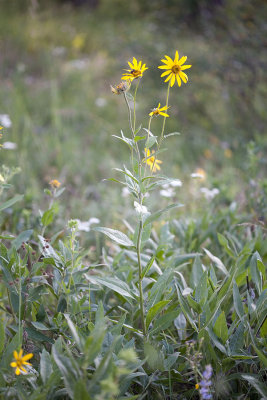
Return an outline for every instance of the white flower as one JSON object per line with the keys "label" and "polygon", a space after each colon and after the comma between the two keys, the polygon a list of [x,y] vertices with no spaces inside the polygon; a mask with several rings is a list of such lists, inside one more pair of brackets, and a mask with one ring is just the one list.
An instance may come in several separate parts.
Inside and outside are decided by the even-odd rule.
{"label": "white flower", "polygon": [[11,150],[15,150],[17,148],[17,144],[16,143],[7,141],[8,142],[4,142],[3,145],[3,149]]}
{"label": "white flower", "polygon": [[131,192],[130,191],[127,186],[124,186],[122,189],[122,195],[124,198],[128,197]]}
{"label": "white flower", "polygon": [[170,185],[173,187],[181,187],[182,186],[182,182],[178,179],[176,179],[172,181],[171,180]]}
{"label": "white flower", "polygon": [[93,218],[95,217],[91,218],[87,221],[81,221],[78,219],[76,219],[77,223],[77,228],[80,232],[81,231],[89,232],[92,224],[97,224],[101,221],[97,218]]}
{"label": "white flower", "polygon": [[139,204],[138,202],[134,201],[134,205],[135,209],[138,214],[147,214],[149,213],[147,207]]}
{"label": "white flower", "polygon": [[199,173],[192,173],[191,176],[193,178],[203,178],[203,174]]}
{"label": "white flower", "polygon": [[160,194],[161,196],[169,198],[175,196],[175,192],[173,188],[166,188],[168,189],[164,189],[160,190]]}
{"label": "white flower", "polygon": [[207,188],[203,187],[201,189],[200,187],[201,194],[202,192],[207,200],[211,200],[217,195],[220,193],[219,189],[215,188],[211,189],[211,190]]}
{"label": "white flower", "polygon": [[8,114],[0,114],[0,125],[1,125],[6,128],[10,128],[12,125],[11,119],[10,118]]}

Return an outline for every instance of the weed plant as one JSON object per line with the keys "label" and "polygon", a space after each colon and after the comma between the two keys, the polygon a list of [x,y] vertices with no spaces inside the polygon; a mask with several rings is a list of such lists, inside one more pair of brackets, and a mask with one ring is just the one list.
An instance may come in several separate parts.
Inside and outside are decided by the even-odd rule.
{"label": "weed plant", "polygon": [[[63,185],[56,179],[50,180],[50,188],[45,190],[47,207],[42,211],[34,229],[27,229],[16,235],[6,229],[1,232],[0,253],[1,281],[0,320],[0,396],[4,399],[34,400],[51,399],[96,400],[127,399],[224,399],[265,399],[267,395],[265,382],[267,361],[266,350],[267,323],[266,318],[266,229],[259,223],[248,223],[236,214],[236,205],[216,211],[204,209],[199,219],[176,218],[166,219],[167,214],[184,208],[181,203],[172,203],[163,208],[159,204],[159,191],[183,190],[179,178],[170,178],[163,174],[164,166],[160,159],[162,154],[171,154],[172,150],[165,147],[172,136],[180,136],[175,132],[166,132],[166,119],[172,115],[172,93],[189,79],[183,71],[192,67],[184,64],[187,58],[176,53],[173,59],[166,55],[159,67],[167,84],[166,102],[162,106],[157,100],[151,105],[147,127],[139,124],[136,105],[148,73],[146,64],[133,58],[118,84],[111,87],[114,97],[125,103],[129,124],[128,130],[114,137],[129,149],[129,161],[115,170],[118,176],[108,178],[124,186],[129,194],[130,218],[121,222],[122,230],[97,226],[93,228],[76,219],[68,220],[66,230],[53,232],[51,226],[56,225]],[[1,227],[5,218],[22,199],[21,195],[9,196],[10,180],[15,171],[3,166],[0,177],[1,191]],[[95,234],[95,248],[80,246],[81,231],[91,229]],[[158,133],[154,128],[154,121],[161,119],[161,126]],[[251,145],[251,168],[257,163]],[[203,171],[196,171],[196,179],[203,179]],[[102,233],[108,238],[104,246]],[[97,257],[95,251],[97,247],[101,257]]]}

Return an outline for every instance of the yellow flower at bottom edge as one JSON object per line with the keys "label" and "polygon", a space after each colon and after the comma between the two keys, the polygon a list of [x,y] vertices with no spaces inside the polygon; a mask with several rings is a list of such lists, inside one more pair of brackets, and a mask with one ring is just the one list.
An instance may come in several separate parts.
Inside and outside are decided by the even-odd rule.
{"label": "yellow flower at bottom edge", "polygon": [[13,354],[15,361],[11,362],[10,365],[11,367],[16,368],[15,373],[16,375],[20,375],[22,371],[23,372],[27,373],[26,369],[22,366],[25,365],[31,365],[31,364],[27,362],[27,361],[33,357],[33,354],[31,353],[27,354],[24,356],[22,356],[24,350],[20,349],[19,353],[16,351],[13,352]]}
{"label": "yellow flower at bottom edge", "polygon": [[160,108],[160,102],[157,107],[153,109],[152,110],[149,114],[149,116],[156,116],[161,115],[166,117],[170,117],[169,116],[168,114],[163,112],[164,111],[165,111],[170,107],[165,106]]}
{"label": "yellow flower at bottom edge", "polygon": [[169,75],[165,80],[167,83],[170,79],[170,84],[171,88],[174,84],[176,79],[179,87],[181,86],[181,80],[185,83],[187,83],[188,79],[188,77],[183,71],[187,69],[191,68],[191,65],[183,65],[187,59],[187,57],[185,56],[181,57],[180,61],[178,51],[176,51],[174,60],[172,60],[169,56],[165,55],[166,60],[164,59],[161,60],[165,65],[158,66],[159,69],[166,69],[166,71],[161,74],[161,78],[167,75]]}
{"label": "yellow flower at bottom edge", "polygon": [[126,73],[124,73],[121,79],[124,80],[129,80],[131,81],[138,78],[143,76],[143,72],[148,69],[144,63],[142,66],[142,61],[140,61],[138,62],[134,56],[133,59],[132,63],[128,62],[128,66],[129,65],[131,69],[125,69]]}
{"label": "yellow flower at bottom edge", "polygon": [[[162,163],[162,161],[157,159],[156,158],[155,156],[153,156],[154,151],[153,150],[151,154],[150,151],[150,150],[146,148],[145,149],[145,153],[146,159],[144,161],[148,166],[149,164],[150,169],[152,172],[156,172],[156,171],[161,169],[159,165],[157,165]],[[149,155],[152,154],[151,156]]]}

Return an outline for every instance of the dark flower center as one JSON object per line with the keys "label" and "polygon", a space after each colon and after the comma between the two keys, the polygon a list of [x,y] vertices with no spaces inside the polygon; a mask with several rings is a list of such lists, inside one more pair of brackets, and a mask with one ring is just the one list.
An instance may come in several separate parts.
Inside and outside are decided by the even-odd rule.
{"label": "dark flower center", "polygon": [[174,74],[178,74],[181,70],[181,66],[179,65],[173,65],[173,67],[171,69]]}
{"label": "dark flower center", "polygon": [[140,76],[141,75],[141,71],[139,70],[133,70],[135,69],[131,70],[131,73],[135,78]]}

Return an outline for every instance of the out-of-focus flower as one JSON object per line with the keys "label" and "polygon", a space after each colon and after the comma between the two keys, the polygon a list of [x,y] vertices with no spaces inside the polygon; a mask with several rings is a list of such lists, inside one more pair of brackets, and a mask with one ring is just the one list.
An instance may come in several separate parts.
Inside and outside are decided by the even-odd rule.
{"label": "out-of-focus flower", "polygon": [[174,180],[170,182],[169,183],[170,186],[175,187],[181,187],[182,185],[182,184],[181,180],[177,179]]}
{"label": "out-of-focus flower", "polygon": [[80,50],[84,47],[85,43],[86,35],[84,34],[77,34],[72,41],[72,47],[76,50]]}
{"label": "out-of-focus flower", "polygon": [[131,192],[130,191],[127,186],[124,186],[122,189],[122,196],[125,198],[129,196]]}
{"label": "out-of-focus flower", "polygon": [[138,214],[148,214],[149,212],[146,206],[144,206],[135,201],[134,200],[134,205],[135,209]]}
{"label": "out-of-focus flower", "polygon": [[81,221],[78,219],[74,220],[77,222],[77,228],[79,231],[83,231],[88,232],[90,231],[92,223],[93,224],[97,224],[101,221],[97,218],[93,217],[86,221]]}
{"label": "out-of-focus flower", "polygon": [[7,141],[8,142],[4,142],[2,147],[5,149],[10,150],[15,150],[17,148],[17,144],[16,143]]}
{"label": "out-of-focus flower", "polygon": [[206,171],[205,173],[204,169],[201,168],[197,168],[195,172],[191,174],[191,177],[194,178],[199,178],[201,180],[205,180],[206,178]]}
{"label": "out-of-focus flower", "polygon": [[51,180],[49,183],[50,186],[54,188],[58,188],[62,185],[61,184],[58,180],[54,179],[55,180]]}
{"label": "out-of-focus flower", "polygon": [[181,57],[179,61],[179,56],[178,51],[176,51],[174,60],[172,60],[169,56],[165,55],[166,60],[164,59],[160,60],[166,65],[162,65],[157,68],[162,69],[166,69],[166,71],[161,74],[161,77],[167,76],[167,77],[164,82],[168,82],[170,79],[170,84],[171,88],[174,84],[176,79],[179,87],[180,85],[181,87],[181,80],[185,83],[187,83],[188,79],[188,77],[183,71],[187,69],[191,68],[191,65],[183,65],[187,59],[187,57],[185,56]]}
{"label": "out-of-focus flower", "polygon": [[2,127],[9,128],[12,126],[12,122],[8,114],[0,114],[0,124],[4,126]]}
{"label": "out-of-focus flower", "polygon": [[219,189],[216,188],[210,189],[203,187],[201,189],[200,187],[200,192],[204,194],[204,195],[207,200],[211,200],[217,195],[220,193]]}
{"label": "out-of-focus flower", "polygon": [[157,108],[152,109],[152,110],[149,114],[149,116],[156,116],[161,115],[167,117],[169,117],[169,115],[163,111],[165,111],[170,107],[165,106],[163,107],[159,107],[161,106],[159,102]]}
{"label": "out-of-focus flower", "polygon": [[27,373],[26,369],[22,366],[27,365],[31,365],[31,364],[27,362],[27,361],[33,357],[33,354],[31,353],[24,355],[26,356],[21,356],[23,355],[23,351],[24,350],[20,349],[19,353],[16,351],[13,352],[13,356],[15,360],[16,361],[11,362],[10,365],[11,367],[16,368],[15,373],[16,375],[20,375],[21,373],[22,372]]}
{"label": "out-of-focus flower", "polygon": [[203,378],[200,383],[201,390],[200,388],[199,392],[201,396],[201,400],[208,400],[212,399],[212,395],[210,392],[210,388],[212,384],[211,379],[210,381],[212,374],[212,369],[211,365],[207,365],[203,373]]}
{"label": "out-of-focus flower", "polygon": [[212,159],[213,158],[213,154],[211,150],[209,149],[205,149],[204,152],[204,157],[207,159]]}
{"label": "out-of-focus flower", "polygon": [[100,97],[96,99],[95,102],[96,106],[99,107],[103,107],[107,104],[107,100],[104,98]]}
{"label": "out-of-focus flower", "polygon": [[[151,154],[150,151],[150,150],[146,148],[145,149],[145,154],[146,158],[142,161],[145,162],[148,166],[149,164],[150,169],[152,172],[156,172],[156,171],[161,169],[159,165],[157,165],[162,163],[162,161],[155,158],[155,156],[153,156],[154,152],[154,150],[153,149]],[[152,154],[151,156],[149,155]]]}
{"label": "out-of-focus flower", "polygon": [[140,78],[143,76],[144,71],[148,69],[144,63],[142,66],[142,61],[140,61],[138,62],[134,56],[133,59],[132,63],[130,62],[128,62],[130,69],[125,69],[126,73],[123,74],[121,79],[124,80],[129,80],[131,81],[135,79]]}
{"label": "out-of-focus flower", "polygon": [[232,153],[231,149],[228,148],[224,150],[224,156],[227,158],[232,158],[233,153]]}
{"label": "out-of-focus flower", "polygon": [[175,192],[173,188],[169,187],[170,188],[160,190],[160,195],[167,198],[170,198],[175,196]]}
{"label": "out-of-focus flower", "polygon": [[121,82],[117,85],[114,86],[110,85],[111,90],[113,94],[119,95],[123,93],[124,92],[128,91],[131,85],[130,80],[126,81],[128,82]]}
{"label": "out-of-focus flower", "polygon": [[199,384],[197,382],[195,385],[195,389],[199,390],[197,389],[199,389]]}

